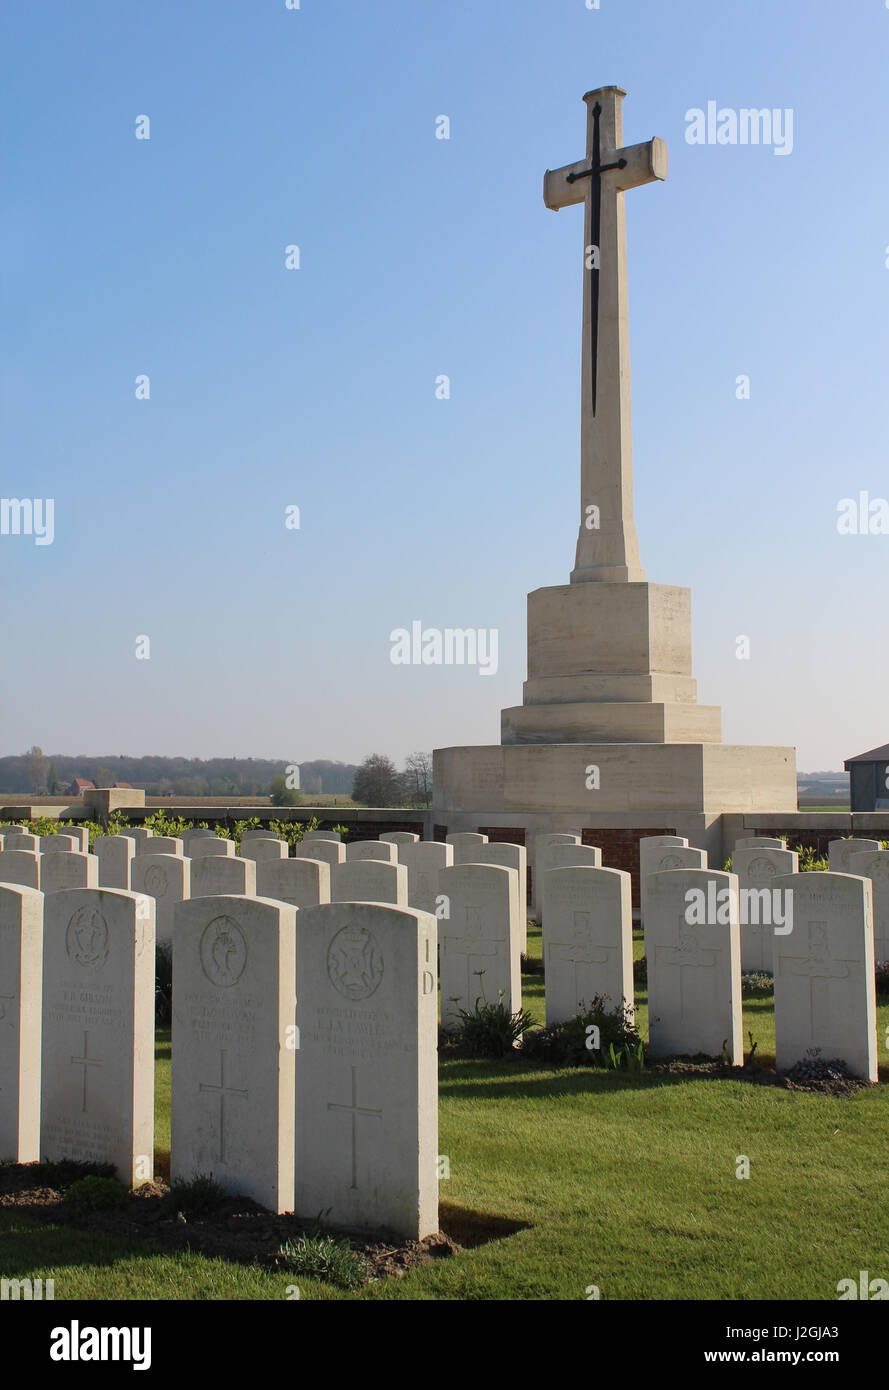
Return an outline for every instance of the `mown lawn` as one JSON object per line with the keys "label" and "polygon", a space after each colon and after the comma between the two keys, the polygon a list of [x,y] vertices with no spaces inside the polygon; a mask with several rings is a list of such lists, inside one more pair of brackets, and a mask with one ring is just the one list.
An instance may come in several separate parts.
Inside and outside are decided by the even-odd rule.
{"label": "mown lawn", "polygon": [[[441,1063],[440,1152],[450,1160],[450,1178],[440,1184],[445,1227],[449,1209],[501,1218],[517,1227],[514,1233],[411,1273],[348,1294],[306,1278],[268,1273],[198,1256],[136,1251],[125,1242],[94,1237],[24,1218],[13,1209],[0,1210],[0,1274],[54,1277],[57,1299],[283,1299],[296,1282],[302,1299],[583,1299],[594,1285],[605,1299],[835,1299],[837,1281],[866,1269],[885,1276],[889,1233],[885,1165],[889,1086],[838,1099],[733,1081],[549,1069],[481,1061],[448,1060]],[[170,1036],[160,1036],[157,1052],[157,1145],[159,1170],[168,1164]],[[745,1021],[765,1058],[774,1052],[772,1001],[769,997],[745,1000]],[[543,980],[537,975],[524,976],[525,1005],[543,1021]],[[885,1056],[889,1003],[879,1008],[880,1056]],[[637,991],[637,1015],[644,1037],[647,1024],[645,990]],[[740,1156],[750,1159],[750,1179],[735,1176]],[[532,934],[528,950],[539,955],[539,934]]]}

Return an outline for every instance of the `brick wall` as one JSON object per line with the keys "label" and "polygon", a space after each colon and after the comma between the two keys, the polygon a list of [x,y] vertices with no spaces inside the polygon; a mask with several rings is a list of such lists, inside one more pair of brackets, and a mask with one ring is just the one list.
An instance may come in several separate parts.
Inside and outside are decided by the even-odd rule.
{"label": "brick wall", "polygon": [[582,831],[581,840],[583,844],[600,847],[602,851],[602,863],[604,867],[620,869],[632,874],[632,902],[635,909],[640,908],[639,865],[639,840],[646,836],[675,835],[675,829],[668,827],[657,829],[647,828],[641,829],[590,829]]}

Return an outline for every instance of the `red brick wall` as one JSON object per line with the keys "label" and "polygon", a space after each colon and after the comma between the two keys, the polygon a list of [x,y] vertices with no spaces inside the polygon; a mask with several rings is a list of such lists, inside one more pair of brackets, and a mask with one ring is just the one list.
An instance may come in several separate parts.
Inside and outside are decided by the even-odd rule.
{"label": "red brick wall", "polygon": [[604,867],[615,868],[630,872],[632,876],[632,897],[633,907],[638,909],[640,905],[639,866],[639,840],[646,836],[673,835],[677,833],[674,828],[648,829],[584,829],[581,838],[583,844],[602,848],[602,863]]}

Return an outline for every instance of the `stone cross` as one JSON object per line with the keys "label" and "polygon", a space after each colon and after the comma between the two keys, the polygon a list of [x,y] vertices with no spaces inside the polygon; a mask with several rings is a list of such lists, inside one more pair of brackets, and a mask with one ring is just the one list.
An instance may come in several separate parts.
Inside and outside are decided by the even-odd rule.
{"label": "stone cross", "polygon": [[585,214],[582,364],[581,464],[581,518],[572,583],[595,581],[644,581],[633,514],[630,375],[624,192],[667,175],[667,148],[659,137],[635,146],[623,146],[622,102],[626,92],[612,85],[587,93],[587,159],[544,174],[544,203],[552,211],[584,202]]}
{"label": "stone cross", "polygon": [[685,975],[687,971],[711,968],[715,966],[717,956],[721,953],[719,949],[702,948],[694,927],[689,926],[683,915],[679,917],[677,948],[657,947],[658,956],[662,963],[671,966],[679,966],[679,986],[680,1018],[685,1019]]}
{"label": "stone cross", "polygon": [[829,1004],[828,983],[829,979],[846,979],[850,974],[848,967],[855,961],[835,958],[831,953],[828,932],[828,923],[824,921],[809,921],[808,926],[808,950],[805,956],[782,951],[779,958],[782,966],[787,962],[794,962],[796,966],[788,965],[789,974],[809,977],[809,991],[810,1031],[813,1039],[829,1028]]}
{"label": "stone cross", "polygon": [[382,1119],[382,1110],[359,1106],[357,1097],[358,1089],[357,1066],[352,1064],[351,1071],[351,1104],[347,1105],[341,1103],[327,1102],[327,1111],[341,1111],[351,1114],[352,1178],[350,1190],[358,1190],[358,1122],[359,1116]]}
{"label": "stone cross", "polygon": [[[549,945],[549,951],[552,958],[574,966],[574,989],[579,1006],[581,1000],[580,972],[582,967],[598,964],[607,964],[614,948],[607,945],[583,944],[582,935],[589,927],[591,914],[587,912],[574,911],[574,926],[579,938],[571,942],[555,942]],[[587,1003],[592,1001],[582,1000]]]}
{"label": "stone cross", "polygon": [[220,1077],[219,1084],[199,1082],[199,1092],[217,1093],[219,1102],[219,1162],[226,1162],[225,1147],[225,1101],[227,1096],[238,1096],[243,1098],[248,1095],[248,1088],[235,1088],[225,1083],[225,1065],[226,1049],[220,1049]]}
{"label": "stone cross", "polygon": [[89,1066],[100,1067],[105,1064],[94,1057],[89,1057],[88,1044],[89,1032],[84,1030],[83,1054],[81,1057],[71,1056],[70,1061],[72,1065],[80,1065],[82,1069],[82,1102],[81,1109],[85,1114],[88,1110],[88,1084]]}

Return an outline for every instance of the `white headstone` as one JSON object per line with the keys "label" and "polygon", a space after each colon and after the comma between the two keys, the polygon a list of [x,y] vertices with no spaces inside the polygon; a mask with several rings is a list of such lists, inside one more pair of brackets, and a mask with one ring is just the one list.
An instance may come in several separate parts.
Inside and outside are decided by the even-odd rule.
{"label": "white headstone", "polygon": [[256,897],[256,862],[250,858],[212,856],[191,860],[191,889],[190,896],[194,898],[215,895]]}
{"label": "white headstone", "polygon": [[398,850],[395,844],[374,840],[349,842],[346,846],[346,862],[363,861],[370,860],[394,864],[398,862]]}
{"label": "white headstone", "polygon": [[625,1001],[632,1011],[634,1002],[632,914],[632,881],[630,873],[610,868],[575,866],[548,870],[545,882],[547,923],[544,943],[546,1022],[548,1027],[571,1018],[596,996],[609,996],[609,1008],[617,1009]]}
{"label": "white headstone", "polygon": [[[650,1049],[653,1056],[704,1054],[718,1059],[726,1051],[730,1065],[743,1064],[740,939],[736,875],[706,868],[661,871],[648,876],[645,929],[645,950],[647,965]],[[690,891],[699,896],[689,903]]]}
{"label": "white headstone", "polygon": [[39,852],[44,854],[50,852],[80,852],[80,838],[70,835],[58,833],[39,837]]}
{"label": "white headstone", "polygon": [[131,865],[135,854],[135,842],[129,835],[117,835],[113,836],[96,836],[94,843],[94,853],[99,863],[99,886],[126,890],[130,888]]}
{"label": "white headstone", "polygon": [[407,869],[402,865],[384,862],[374,859],[348,861],[331,868],[331,902],[366,902],[387,903],[407,907]]}
{"label": "white headstone", "polygon": [[686,845],[669,845],[647,846],[644,838],[640,843],[640,909],[643,928],[645,923],[647,910],[646,903],[648,880],[651,874],[680,869],[706,868],[708,864],[708,852]]}
{"label": "white headstone", "polygon": [[5,849],[13,849],[17,852],[30,852],[37,855],[40,851],[40,838],[24,831],[21,835],[11,838],[7,837]]}
{"label": "white headstone", "polygon": [[849,862],[851,874],[869,878],[872,884],[873,895],[874,945],[875,962],[889,961],[889,850],[880,850],[850,856]]}
{"label": "white headstone", "polygon": [[422,841],[413,845],[404,845],[399,848],[399,861],[407,872],[408,904],[413,908],[435,914],[439,870],[453,865],[453,847],[445,842]]}
{"label": "white headstone", "polygon": [[[534,837],[530,862],[531,872],[531,916],[539,919],[540,905],[540,895],[538,889],[541,870],[541,860],[545,858],[545,853],[551,845],[564,844],[580,845],[581,841],[581,832],[572,830],[561,832],[541,832]],[[547,867],[545,862],[541,871],[545,872]]]}
{"label": "white headstone", "polygon": [[830,841],[828,847],[829,872],[850,873],[850,860],[853,855],[865,853],[872,853],[880,851],[882,846],[880,841],[872,839],[864,839],[852,837]]}
{"label": "white headstone", "polygon": [[283,860],[270,860],[258,863],[256,871],[256,890],[258,896],[287,902],[301,909],[330,901],[330,867],[322,861],[300,857]]}
{"label": "white headstone", "polygon": [[99,859],[94,855],[72,851],[65,853],[53,853],[41,856],[40,876],[41,890],[45,895],[73,888],[99,888]]}
{"label": "white headstone", "polygon": [[40,888],[40,865],[43,857],[27,850],[14,850],[4,849],[0,854],[0,883],[18,884],[36,889]]}
{"label": "white headstone", "polygon": [[324,861],[332,867],[345,861],[345,845],[337,841],[318,839],[308,841],[304,840],[296,843],[293,849],[293,857],[302,857]]}
{"label": "white headstone", "polygon": [[360,903],[324,905],[300,911],[297,989],[300,1044],[297,1054],[296,1211],[306,1217],[324,1211],[333,1226],[383,1233],[417,1241],[438,1230],[437,1158],[438,1126],[436,923],[432,915],[405,908]]}
{"label": "white headstone", "polygon": [[439,919],[440,969],[442,1026],[449,1031],[459,1027],[458,1010],[474,1011],[477,1000],[497,1005],[502,990],[502,1004],[512,1014],[521,1008],[520,950],[522,917],[517,871],[502,866],[470,864],[440,870],[439,891],[447,900],[447,914]]}
{"label": "white headstone", "polygon": [[[178,904],[174,929],[172,1055],[171,1178],[188,1181],[198,1174],[211,1174],[227,1193],[246,1195],[275,1213],[294,1210],[295,969],[295,908],[283,902],[222,895],[215,899],[197,898]],[[204,859],[201,865],[224,866],[237,861]]]}
{"label": "white headstone", "polygon": [[587,846],[580,843],[549,844],[539,851],[537,863],[537,915],[545,935],[546,927],[546,904],[545,900],[547,877],[551,870],[572,867],[602,867],[602,852],[599,847]]}
{"label": "white headstone", "polygon": [[329,830],[312,830],[304,832],[303,841],[319,840],[334,841],[340,842],[342,838],[341,832]]}
{"label": "white headstone", "polygon": [[65,823],[59,833],[69,837],[73,837],[77,842],[77,847],[81,853],[86,853],[90,852],[90,832],[86,826],[78,826]]}
{"label": "white headstone", "polygon": [[214,836],[210,838],[193,839],[188,842],[187,848],[192,859],[214,857],[235,858],[235,841]]}
{"label": "white headstone", "polygon": [[793,931],[788,935],[775,937],[775,1012],[776,1064],[779,1071],[787,1070],[817,1048],[823,1061],[842,1059],[854,1075],[870,1081],[878,1080],[872,894],[870,879],[839,873],[812,872],[778,877],[773,886],[793,893]]}
{"label": "white headstone", "polygon": [[774,971],[775,926],[782,924],[776,919],[775,908],[777,904],[778,918],[783,919],[783,905],[780,899],[775,903],[772,880],[779,875],[798,872],[798,854],[783,847],[762,846],[740,849],[736,846],[732,857],[733,872],[737,875],[741,900],[741,934],[742,972]]}
{"label": "white headstone", "polygon": [[0,1159],[20,1163],[36,1162],[39,1157],[41,1018],[42,1006],[43,894],[25,886],[0,885]]}
{"label": "white headstone", "polygon": [[45,901],[41,1133],[41,1156],[49,1161],[65,1159],[113,1163],[122,1182],[131,1187],[153,1177],[155,941],[153,904],[142,895],[111,889],[76,889],[54,894]]}
{"label": "white headstone", "polygon": [[156,907],[156,942],[167,943],[172,939],[175,906],[191,895],[191,869],[192,861],[176,854],[140,854],[133,859],[131,869],[131,885],[134,892],[145,894],[154,900]]}
{"label": "white headstone", "polygon": [[733,854],[739,850],[758,849],[769,849],[784,850],[787,846],[787,840],[773,837],[755,836],[736,840],[733,847]]}
{"label": "white headstone", "polygon": [[141,846],[146,839],[154,838],[154,831],[143,826],[137,826],[135,827],[127,827],[125,833],[127,837],[136,840],[137,852],[141,852]]}
{"label": "white headstone", "polygon": [[268,828],[259,827],[243,831],[241,838],[241,845],[259,839],[277,839],[278,837]]}
{"label": "white headstone", "polygon": [[379,836],[379,841],[390,843],[399,846],[415,844],[420,842],[420,835],[408,832],[389,832]]}
{"label": "white headstone", "polygon": [[515,869],[519,877],[519,893],[521,918],[520,937],[520,952],[527,955],[528,894],[527,853],[525,846],[508,842],[491,842],[478,848],[478,863],[494,864]]}
{"label": "white headstone", "polygon": [[257,839],[241,844],[241,857],[251,859],[256,863],[268,861],[279,861],[288,858],[288,843],[278,839]]}
{"label": "white headstone", "polygon": [[477,862],[475,857],[479,848],[483,845],[488,843],[488,836],[473,832],[457,832],[446,835],[446,842],[452,846],[454,851],[454,866],[466,863]]}
{"label": "white headstone", "polygon": [[159,854],[183,856],[183,842],[179,837],[155,836],[148,840],[137,843],[136,855],[149,854],[154,855]]}

